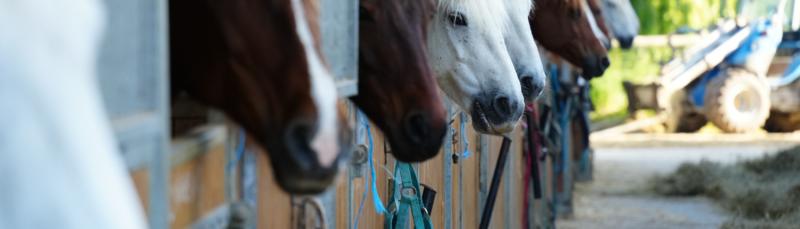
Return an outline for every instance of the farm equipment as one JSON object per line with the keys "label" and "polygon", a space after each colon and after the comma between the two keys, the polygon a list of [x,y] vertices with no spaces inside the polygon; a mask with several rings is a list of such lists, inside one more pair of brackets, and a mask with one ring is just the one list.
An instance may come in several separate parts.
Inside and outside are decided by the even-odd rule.
{"label": "farm equipment", "polygon": [[777,131],[793,131],[799,127],[797,112],[800,108],[800,102],[786,103],[791,99],[796,100],[800,89],[795,84],[798,78],[794,68],[800,67],[800,60],[796,60],[782,76],[769,77],[769,72],[772,63],[783,37],[783,29],[786,22],[796,31],[799,24],[793,14],[797,14],[800,9],[800,1],[791,1],[790,16],[787,21],[783,19],[787,0],[757,1],[740,1],[740,17],[736,20],[727,20],[719,24],[716,29],[705,35],[701,41],[684,50],[683,55],[679,55],[663,66],[660,77],[657,82],[647,85],[635,85],[625,81],[624,85],[629,101],[629,114],[633,114],[638,109],[653,109],[666,112],[658,118],[672,132],[695,132],[710,122],[725,132],[733,133],[750,132],[763,127],[768,130]]}

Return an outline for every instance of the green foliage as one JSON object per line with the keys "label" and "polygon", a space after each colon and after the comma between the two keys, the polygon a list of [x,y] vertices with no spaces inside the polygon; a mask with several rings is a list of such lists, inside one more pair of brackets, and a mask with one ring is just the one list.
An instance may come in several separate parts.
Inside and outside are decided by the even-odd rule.
{"label": "green foliage", "polygon": [[591,97],[596,109],[592,117],[601,117],[619,113],[624,111],[627,106],[627,99],[622,84],[623,81],[630,81],[636,83],[646,83],[654,81],[657,77],[660,69],[660,61],[666,61],[672,55],[671,50],[667,47],[658,47],[656,48],[635,48],[630,50],[624,51],[618,48],[610,50],[609,56],[612,64],[606,72],[603,77],[598,78],[591,81]]}
{"label": "green foliage", "polygon": [[737,0],[630,0],[640,19],[641,25],[641,34],[668,34],[683,26],[695,29],[703,28],[711,24],[715,23],[720,16],[725,17],[730,17],[734,16],[736,12]]}

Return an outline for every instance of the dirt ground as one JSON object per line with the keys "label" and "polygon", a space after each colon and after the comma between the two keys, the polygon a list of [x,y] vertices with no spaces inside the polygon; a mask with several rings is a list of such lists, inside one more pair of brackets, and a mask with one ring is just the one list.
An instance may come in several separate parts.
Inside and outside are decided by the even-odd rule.
{"label": "dirt ground", "polygon": [[649,147],[638,145],[631,147],[616,145],[611,148],[595,148],[595,181],[578,185],[576,190],[574,216],[569,219],[562,219],[557,222],[558,228],[717,228],[730,217],[728,213],[706,197],[668,197],[658,196],[647,189],[649,180],[656,174],[664,174],[674,171],[682,162],[699,162],[702,158],[726,164],[745,159],[757,158],[792,146],[793,144],[762,143],[734,144],[725,143],[717,144],[675,144],[671,146],[662,145],[655,147]]}

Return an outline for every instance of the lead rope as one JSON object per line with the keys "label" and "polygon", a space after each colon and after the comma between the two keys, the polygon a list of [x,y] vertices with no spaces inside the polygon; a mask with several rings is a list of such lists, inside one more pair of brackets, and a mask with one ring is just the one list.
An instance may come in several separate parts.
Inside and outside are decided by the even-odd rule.
{"label": "lead rope", "polygon": [[466,128],[469,117],[466,113],[462,112],[461,111],[460,117],[461,115],[460,128],[460,136],[463,150],[460,156],[464,158],[465,159],[469,158],[471,154],[469,150],[469,142],[466,131],[465,126]]}
{"label": "lead rope", "polygon": [[243,156],[245,151],[246,139],[245,131],[241,128],[239,130],[239,139],[237,143],[235,151],[236,153],[234,160],[229,162],[226,166],[226,170],[232,171],[231,170],[236,166]]}
{"label": "lead rope", "polygon": [[372,192],[372,198],[375,210],[379,214],[383,215],[386,211],[378,192],[376,182],[376,175],[375,168],[373,160],[373,154],[374,144],[370,126],[369,122],[362,112],[359,110],[357,113],[357,119],[359,123],[359,131],[365,131],[367,135],[359,135],[362,136],[367,136],[368,140],[367,159],[370,170],[370,179],[368,180],[365,179],[365,188],[357,214],[353,224],[354,228],[358,228],[360,217],[362,213],[368,190]]}

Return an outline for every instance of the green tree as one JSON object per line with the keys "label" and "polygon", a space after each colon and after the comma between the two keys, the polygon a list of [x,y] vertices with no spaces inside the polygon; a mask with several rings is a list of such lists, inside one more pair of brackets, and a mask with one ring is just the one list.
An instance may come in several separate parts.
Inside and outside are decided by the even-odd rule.
{"label": "green tree", "polygon": [[714,23],[721,17],[732,17],[736,12],[736,5],[737,0],[630,0],[639,17],[641,24],[641,34],[668,34],[683,26],[695,29],[703,28]]}

